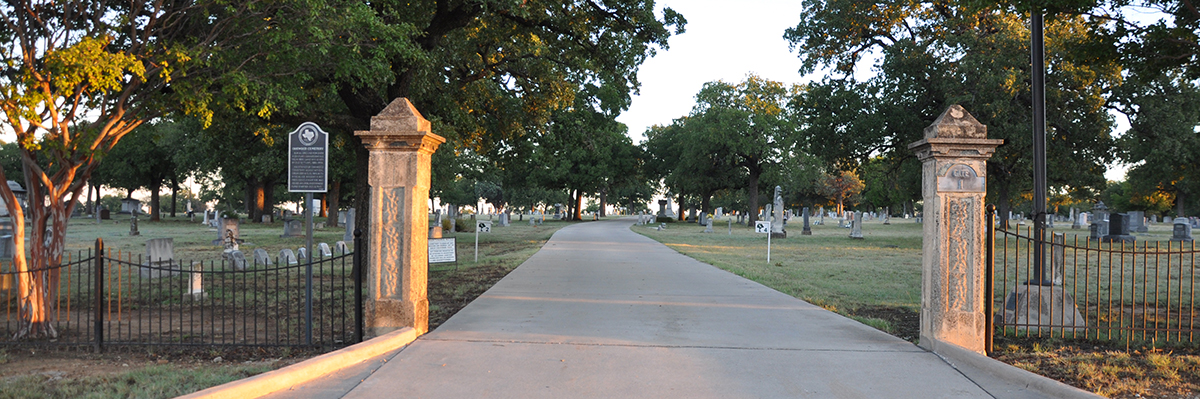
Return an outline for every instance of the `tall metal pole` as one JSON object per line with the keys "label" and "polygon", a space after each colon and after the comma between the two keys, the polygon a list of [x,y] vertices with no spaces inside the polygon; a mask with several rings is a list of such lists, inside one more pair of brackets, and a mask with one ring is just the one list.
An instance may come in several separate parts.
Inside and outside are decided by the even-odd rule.
{"label": "tall metal pole", "polygon": [[1047,186],[1046,175],[1045,101],[1044,23],[1042,10],[1032,11],[1031,31],[1031,56],[1033,128],[1033,197],[1034,233],[1033,274],[1030,284],[1048,285],[1044,274],[1045,252],[1044,248]]}
{"label": "tall metal pole", "polygon": [[305,195],[305,203],[304,208],[306,220],[306,258],[305,317],[306,323],[305,334],[305,338],[306,345],[312,345],[312,327],[313,323],[312,310],[312,298],[313,300],[312,286],[313,276],[312,259],[314,258],[312,250],[313,242],[313,193],[308,191]]}

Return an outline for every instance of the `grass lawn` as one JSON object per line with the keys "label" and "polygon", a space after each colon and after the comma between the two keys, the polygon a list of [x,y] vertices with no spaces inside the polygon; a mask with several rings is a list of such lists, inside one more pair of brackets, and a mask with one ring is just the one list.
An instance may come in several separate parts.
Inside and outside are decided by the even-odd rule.
{"label": "grass lawn", "polygon": [[[727,220],[716,221],[712,234],[702,233],[703,228],[694,224],[672,223],[663,231],[634,225],[633,230],[665,244],[683,254],[849,317],[915,343],[919,333],[919,322],[922,226],[912,220],[893,219],[888,226],[877,220],[864,222],[864,240],[849,239],[849,229],[837,227],[835,221],[827,218],[828,225],[812,225],[812,236],[801,236],[799,224],[790,225],[788,238],[771,240],[771,262],[766,261],[767,236],[735,223],[730,235]],[[1123,398],[1153,397],[1164,398],[1185,398],[1200,392],[1200,359],[1195,350],[1168,352],[1151,348],[1134,348],[1124,352],[1124,345],[1091,342],[997,337],[993,357],[1017,366],[1105,396]],[[1157,224],[1147,233],[1138,235],[1138,240],[1166,240],[1171,236],[1170,225]],[[1086,241],[1087,230],[1074,230],[1060,223],[1056,232],[1065,232],[1068,244],[1077,233]]]}
{"label": "grass lawn", "polygon": [[[178,396],[289,365],[322,353],[317,350],[280,348],[224,348],[116,347],[96,355],[85,349],[19,347],[0,347],[0,398],[153,398]],[[457,264],[431,264],[429,276],[430,328],[435,328],[494,284],[538,250],[556,230],[575,222],[547,221],[540,227],[530,227],[526,221],[514,220],[511,227],[493,226],[491,233],[479,235],[479,263],[474,262],[474,232],[447,233],[443,237],[457,237]],[[103,238],[106,248],[122,256],[144,254],[146,239],[174,237],[174,253],[179,260],[219,260],[222,248],[211,243],[217,236],[217,231],[183,218],[166,218],[158,222],[148,222],[144,216],[139,221],[140,236],[129,236],[128,215],[114,215],[115,219],[98,224],[94,219],[73,219],[68,229],[67,247],[70,251],[92,249],[96,238]],[[274,259],[283,248],[296,249],[304,245],[305,237],[280,238],[282,223],[270,224],[242,223],[239,236],[246,241],[240,248],[246,254],[263,247]],[[325,242],[331,244],[342,239],[344,227],[314,230],[314,243]]]}
{"label": "grass lawn", "polygon": [[767,234],[754,234],[753,229],[734,224],[731,235],[727,219],[714,222],[714,233],[707,234],[695,224],[681,223],[669,224],[666,230],[660,231],[640,226],[632,227],[635,231],[661,242],[683,254],[817,305],[848,315],[875,327],[914,342],[917,338],[917,319],[920,303],[920,280],[921,226],[911,220],[893,219],[889,226],[877,221],[865,222],[863,240],[849,239],[849,229],[837,227],[833,219],[827,218],[828,225],[812,225],[812,236],[801,236],[798,224],[788,229],[789,238],[771,240],[771,260],[767,261]]}

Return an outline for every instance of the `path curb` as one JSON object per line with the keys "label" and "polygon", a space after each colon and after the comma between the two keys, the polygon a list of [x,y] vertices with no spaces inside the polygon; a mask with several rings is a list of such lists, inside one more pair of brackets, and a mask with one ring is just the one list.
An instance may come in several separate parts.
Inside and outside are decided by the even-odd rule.
{"label": "path curb", "polygon": [[[1016,367],[955,345],[943,342],[934,342],[931,352],[937,355],[953,367],[962,371],[962,366],[968,366],[988,373],[995,377],[1023,387],[1029,390],[1054,398],[1070,398],[1091,399],[1103,397],[1061,382]],[[997,397],[1004,397],[994,392],[988,392]]]}
{"label": "path curb", "polygon": [[409,327],[401,329],[333,352],[328,353],[276,370],[221,385],[179,397],[181,399],[213,399],[226,398],[235,399],[256,398],[280,391],[315,379],[407,345],[419,337],[415,330]]}

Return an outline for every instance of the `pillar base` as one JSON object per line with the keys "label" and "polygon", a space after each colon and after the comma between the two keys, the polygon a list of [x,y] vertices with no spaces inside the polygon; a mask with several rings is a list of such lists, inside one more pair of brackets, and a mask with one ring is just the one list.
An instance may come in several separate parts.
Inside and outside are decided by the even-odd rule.
{"label": "pillar base", "polygon": [[388,299],[380,299],[371,304],[367,304],[366,320],[364,322],[365,328],[370,336],[377,336],[406,327],[412,327],[419,335],[428,332],[428,300],[410,302]]}

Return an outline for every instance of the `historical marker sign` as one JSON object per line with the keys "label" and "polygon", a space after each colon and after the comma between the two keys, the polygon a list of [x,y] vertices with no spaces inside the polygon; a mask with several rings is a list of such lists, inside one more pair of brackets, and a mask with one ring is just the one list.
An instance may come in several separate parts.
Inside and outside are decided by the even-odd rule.
{"label": "historical marker sign", "polygon": [[492,222],[490,221],[477,221],[477,232],[482,233],[490,233]]}
{"label": "historical marker sign", "polygon": [[428,240],[428,262],[432,264],[435,263],[452,263],[457,262],[456,251],[456,238],[450,236],[449,238],[431,239]]}
{"label": "historical marker sign", "polygon": [[328,148],[328,134],[320,129],[315,123],[305,122],[288,135],[288,192],[327,192]]}

